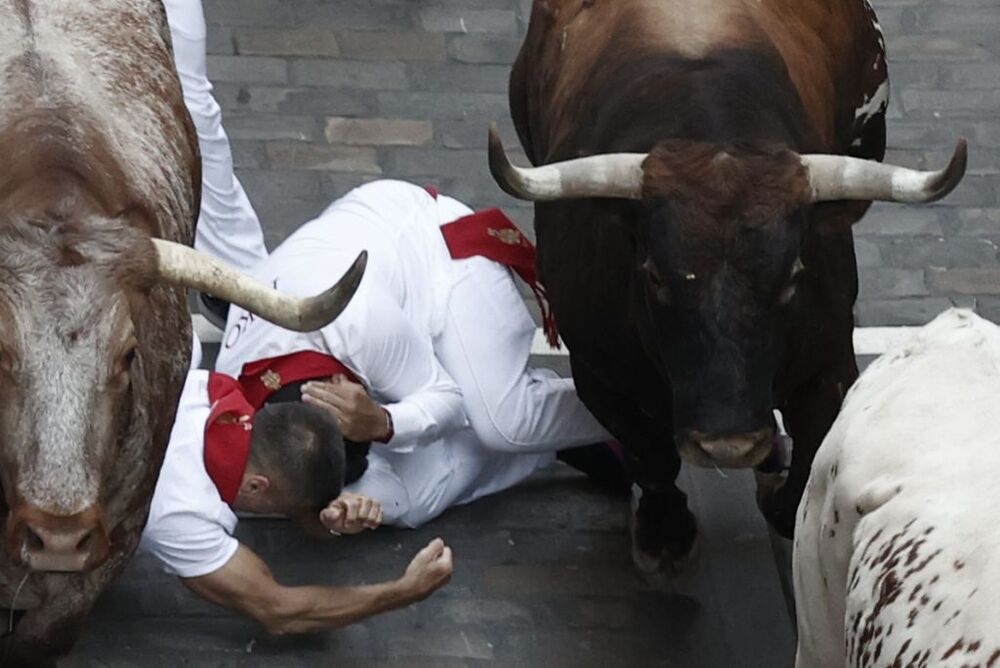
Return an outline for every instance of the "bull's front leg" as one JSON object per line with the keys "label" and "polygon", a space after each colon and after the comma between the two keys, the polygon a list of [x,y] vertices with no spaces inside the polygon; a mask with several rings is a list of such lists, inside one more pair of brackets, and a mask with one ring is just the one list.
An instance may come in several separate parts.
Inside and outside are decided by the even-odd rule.
{"label": "bull's front leg", "polygon": [[852,350],[843,355],[841,362],[790,393],[790,398],[782,410],[786,427],[793,441],[793,452],[791,465],[787,479],[783,486],[761,499],[761,508],[766,518],[781,535],[789,539],[793,536],[797,508],[805,490],[813,460],[818,449],[838,414],[845,394],[859,375]]}
{"label": "bull's front leg", "polygon": [[573,364],[573,374],[579,396],[602,424],[623,445],[629,474],[635,483],[630,518],[630,529],[633,561],[641,572],[650,574],[666,570],[677,572],[683,567],[693,548],[697,531],[694,516],[688,509],[686,496],[674,483],[682,465],[671,436],[639,409],[634,398],[615,392],[578,364]]}

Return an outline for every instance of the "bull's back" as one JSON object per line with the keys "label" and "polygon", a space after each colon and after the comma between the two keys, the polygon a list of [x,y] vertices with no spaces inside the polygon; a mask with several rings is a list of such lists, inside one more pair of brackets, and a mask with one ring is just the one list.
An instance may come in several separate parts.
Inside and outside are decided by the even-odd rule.
{"label": "bull's back", "polygon": [[931,665],[985,665],[988,660],[1000,661],[1000,530],[991,519],[1000,513],[1000,496],[994,483],[1000,476],[1000,412],[995,410],[995,397],[1000,395],[1000,330],[968,312],[954,311],[942,315],[909,343],[877,360],[852,388],[841,413],[816,456],[798,518],[794,564],[798,613],[800,666],[839,665],[846,645],[849,666],[870,665],[876,655],[889,664],[899,654],[904,666],[913,656],[927,654]]}
{"label": "bull's back", "polygon": [[[881,38],[865,0],[840,2],[776,0],[703,0],[693,3],[680,0],[623,0],[615,2],[588,0],[536,0],[528,33],[512,75],[512,110],[523,142],[536,163],[571,157],[560,153],[568,127],[592,123],[597,109],[620,97],[631,81],[667,64],[696,71],[720,54],[739,52],[760,58],[762,63],[785,70],[808,117],[810,127],[823,151],[844,152],[849,142],[849,124],[867,94],[885,78],[884,62],[873,75],[879,82],[858,82],[859,75],[872,70]],[[649,99],[665,107],[699,104],[664,90]],[[639,110],[623,107],[621,124],[629,123]],[[626,150],[609,145],[596,147],[600,151]]]}
{"label": "bull's back", "polygon": [[0,0],[0,139],[30,153],[34,142],[41,158],[72,163],[70,169],[90,169],[95,176],[113,172],[124,191],[124,208],[134,203],[155,204],[156,211],[147,212],[156,233],[171,238],[189,240],[193,231],[197,149],[174,68],[169,45],[169,33],[162,4],[156,0]]}

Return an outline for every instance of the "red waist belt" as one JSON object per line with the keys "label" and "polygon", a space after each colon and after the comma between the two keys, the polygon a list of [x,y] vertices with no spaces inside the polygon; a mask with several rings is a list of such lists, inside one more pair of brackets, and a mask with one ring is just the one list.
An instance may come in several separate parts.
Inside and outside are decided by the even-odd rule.
{"label": "red waist belt", "polygon": [[[506,266],[519,276],[533,291],[539,304],[543,320],[543,329],[550,345],[559,349],[558,329],[548,301],[545,289],[538,279],[536,268],[536,249],[530,241],[499,208],[490,208],[457,219],[440,227],[452,259],[463,259],[475,256],[480,256]],[[439,193],[434,187],[425,188],[436,199]]]}

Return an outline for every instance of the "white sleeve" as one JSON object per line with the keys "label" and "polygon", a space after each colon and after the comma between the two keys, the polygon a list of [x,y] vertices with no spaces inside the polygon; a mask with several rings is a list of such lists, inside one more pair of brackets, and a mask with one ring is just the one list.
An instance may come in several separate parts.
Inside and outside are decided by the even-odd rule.
{"label": "white sleeve", "polygon": [[[347,331],[342,331],[343,339],[351,349],[350,358],[354,368],[368,381],[370,391],[389,402],[385,407],[392,416],[395,435],[388,445],[389,449],[398,452],[411,452],[418,442],[437,438],[441,433],[460,428],[466,424],[461,394],[458,387],[436,358],[428,335],[420,333],[409,321],[390,295],[378,287],[369,286],[356,306],[365,312],[360,318],[345,319]],[[336,350],[340,345],[328,339],[329,349]],[[339,327],[336,320],[330,327]],[[324,338],[331,335],[324,329]]]}
{"label": "white sleeve", "polygon": [[368,459],[369,465],[364,474],[356,481],[344,487],[344,491],[366,496],[375,500],[381,505],[383,512],[383,524],[394,526],[409,526],[400,520],[410,511],[410,500],[406,489],[401,479],[394,473],[386,460],[374,452],[369,452]]}
{"label": "white sleeve", "polygon": [[174,512],[159,518],[147,525],[143,533],[141,546],[158,558],[169,571],[183,578],[197,577],[211,573],[222,567],[232,558],[239,546],[239,541],[227,533],[222,525],[210,521],[196,513]]}

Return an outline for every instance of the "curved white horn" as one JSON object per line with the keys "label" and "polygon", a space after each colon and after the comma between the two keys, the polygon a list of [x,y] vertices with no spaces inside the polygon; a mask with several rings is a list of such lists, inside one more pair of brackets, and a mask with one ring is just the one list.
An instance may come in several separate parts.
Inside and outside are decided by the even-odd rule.
{"label": "curved white horn", "polygon": [[962,137],[957,144],[949,164],[940,171],[921,171],[845,156],[813,154],[800,156],[808,172],[813,202],[837,200],[875,200],[914,203],[923,203],[935,201],[950,193],[963,178],[967,165],[967,141]]}
{"label": "curved white horn", "polygon": [[166,282],[202,291],[240,306],[283,328],[303,332],[318,330],[335,319],[351,300],[363,277],[367,261],[367,251],[362,251],[352,265],[337,283],[325,291],[312,297],[302,298],[285,295],[236,270],[223,262],[184,245],[160,239],[152,239],[157,252],[159,276]]}
{"label": "curved white horn", "polygon": [[648,155],[643,153],[624,153],[596,155],[554,163],[532,168],[519,168],[511,164],[505,152],[495,124],[491,124],[489,131],[489,162],[490,170],[497,184],[507,193],[520,199],[535,201],[551,201],[563,199],[595,197],[641,199],[643,180],[642,164]]}

